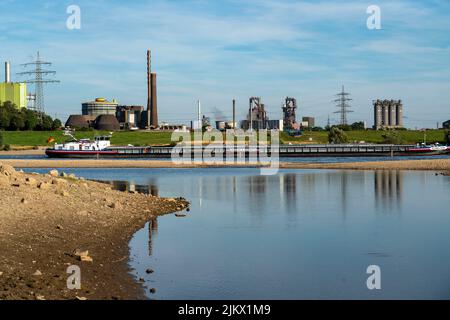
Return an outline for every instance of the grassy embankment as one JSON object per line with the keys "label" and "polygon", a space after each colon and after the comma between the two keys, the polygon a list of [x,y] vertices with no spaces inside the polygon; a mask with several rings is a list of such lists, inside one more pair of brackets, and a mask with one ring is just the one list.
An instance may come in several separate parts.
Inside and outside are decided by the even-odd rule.
{"label": "grassy embankment", "polygon": [[[16,148],[19,147],[47,146],[47,138],[52,137],[58,142],[63,142],[69,138],[63,135],[62,131],[47,132],[47,131],[40,132],[38,131],[34,132],[30,131],[20,132],[3,131],[4,143]],[[112,145],[126,145],[131,144],[136,146],[151,145],[169,145],[171,142],[171,133],[165,132],[127,132],[114,132],[112,139]],[[294,138],[282,133],[281,136],[281,143],[328,143],[327,132],[305,132],[303,136],[298,138]],[[348,131],[347,134],[350,142],[357,142],[364,141],[368,143],[382,143],[384,131]],[[424,133],[420,131],[411,131],[397,131],[405,144],[414,144],[423,141]],[[428,142],[432,143],[437,142],[444,143],[444,130],[430,130],[426,132]],[[89,131],[85,132],[75,132],[75,138],[92,138],[96,135],[103,134],[109,134],[108,132]]]}

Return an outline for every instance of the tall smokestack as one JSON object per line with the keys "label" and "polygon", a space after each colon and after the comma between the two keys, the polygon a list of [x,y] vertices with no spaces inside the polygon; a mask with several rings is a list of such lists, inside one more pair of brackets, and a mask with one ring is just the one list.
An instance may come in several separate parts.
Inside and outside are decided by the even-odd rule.
{"label": "tall smokestack", "polygon": [[159,123],[158,123],[157,102],[157,74],[155,73],[151,73],[151,125],[155,128],[157,128]]}
{"label": "tall smokestack", "polygon": [[147,49],[147,123],[146,123],[148,128],[150,127],[151,123],[151,106],[152,102],[151,98],[152,94],[151,81],[151,51]]}
{"label": "tall smokestack", "polygon": [[199,125],[201,121],[201,103],[199,99],[198,101],[198,120],[197,118]]}
{"label": "tall smokestack", "polygon": [[10,77],[10,64],[9,62],[5,62],[5,83],[9,83],[11,82]]}
{"label": "tall smokestack", "polygon": [[237,100],[233,99],[233,128],[235,131],[236,127],[236,108],[235,110],[236,105],[236,101]]}

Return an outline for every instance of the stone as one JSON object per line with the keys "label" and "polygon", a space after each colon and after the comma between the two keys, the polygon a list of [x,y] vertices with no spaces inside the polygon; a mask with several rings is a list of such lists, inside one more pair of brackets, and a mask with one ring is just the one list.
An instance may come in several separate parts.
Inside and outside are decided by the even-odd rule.
{"label": "stone", "polygon": [[33,272],[33,276],[42,276],[42,272],[40,270],[36,270],[34,274]]}
{"label": "stone", "polygon": [[88,250],[76,249],[73,251],[73,255],[78,257],[85,256],[89,256],[89,252]]}
{"label": "stone", "polygon": [[178,213],[174,215],[177,217],[186,217],[187,215],[186,214]]}
{"label": "stone", "polygon": [[76,296],[76,300],[84,301],[88,299],[86,297],[82,297]]}
{"label": "stone", "polygon": [[29,202],[24,198],[22,198],[21,201],[22,204],[26,204]]}
{"label": "stone", "polygon": [[37,180],[31,177],[27,177],[26,180],[25,184],[28,185],[32,185],[36,184],[37,181],[35,181]]}
{"label": "stone", "polygon": [[89,256],[81,256],[80,258],[79,256],[79,260],[83,262],[93,262],[93,258]]}
{"label": "stone", "polygon": [[63,184],[67,184],[67,180],[58,178],[56,179],[52,179],[52,184],[57,185]]}
{"label": "stone", "polygon": [[155,294],[156,293],[156,289],[155,288],[151,288],[149,291],[151,292],[149,293]]}
{"label": "stone", "polygon": [[45,182],[41,182],[38,184],[38,188],[42,190],[48,189],[50,185],[50,184]]}
{"label": "stone", "polygon": [[50,172],[49,170],[49,175],[53,177],[57,177],[59,176],[59,172],[56,170],[51,170]]}
{"label": "stone", "polygon": [[61,230],[63,230],[63,227],[61,225],[57,225],[56,228],[56,229]]}
{"label": "stone", "polygon": [[146,271],[147,275],[148,274],[154,273],[154,270],[150,268],[149,267]]}
{"label": "stone", "polygon": [[68,192],[64,190],[60,192],[60,195],[64,197],[68,197],[69,196],[69,192]]}
{"label": "stone", "polygon": [[7,176],[14,176],[12,175],[16,174],[16,170],[11,166],[10,165],[6,165],[2,164],[4,165],[0,165],[0,173]]}

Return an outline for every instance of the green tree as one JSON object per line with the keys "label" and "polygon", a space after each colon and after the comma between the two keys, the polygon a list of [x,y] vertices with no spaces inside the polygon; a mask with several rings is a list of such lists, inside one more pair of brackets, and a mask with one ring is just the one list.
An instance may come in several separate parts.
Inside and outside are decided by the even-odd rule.
{"label": "green tree", "polygon": [[0,149],[4,144],[4,139],[3,132],[0,132]]}
{"label": "green tree", "polygon": [[58,119],[54,119],[52,125],[52,130],[57,130],[61,128],[62,126],[62,122]]}
{"label": "green tree", "polygon": [[351,129],[354,130],[365,130],[365,123],[362,121],[358,122],[356,122],[352,124],[351,125]]}
{"label": "green tree", "polygon": [[9,130],[15,131],[22,130],[25,126],[25,122],[23,116],[19,112],[15,112],[11,117],[10,119]]}
{"label": "green tree", "polygon": [[336,144],[348,143],[348,137],[346,133],[342,130],[337,127],[332,127],[329,132],[328,137],[328,138],[329,143]]}
{"label": "green tree", "polygon": [[448,144],[450,144],[450,130],[445,130],[444,141]]}
{"label": "green tree", "polygon": [[383,143],[388,144],[403,144],[403,140],[401,136],[396,132],[394,131],[390,131],[392,132],[387,132],[387,133],[382,135],[383,141]]}
{"label": "green tree", "polygon": [[25,109],[27,110],[25,110],[23,111],[25,115],[24,118],[25,122],[25,126],[24,129],[27,130],[34,130],[36,127],[38,123],[38,121],[36,113],[34,111]]}

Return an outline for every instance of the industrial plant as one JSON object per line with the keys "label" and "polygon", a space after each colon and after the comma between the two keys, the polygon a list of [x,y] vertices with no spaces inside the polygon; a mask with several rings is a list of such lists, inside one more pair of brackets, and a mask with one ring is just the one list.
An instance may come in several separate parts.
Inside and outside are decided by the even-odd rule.
{"label": "industrial plant", "polygon": [[387,129],[394,129],[403,128],[403,105],[401,100],[382,100],[378,99],[378,100],[373,101],[374,113],[374,130]]}
{"label": "industrial plant", "polygon": [[4,102],[9,101],[18,108],[26,108],[28,100],[27,99],[27,83],[13,82],[11,80],[11,71],[10,62],[5,62],[5,77],[4,82],[0,83],[0,102]]}

